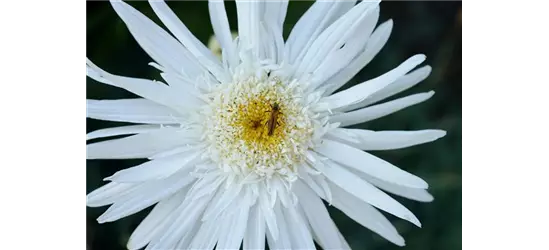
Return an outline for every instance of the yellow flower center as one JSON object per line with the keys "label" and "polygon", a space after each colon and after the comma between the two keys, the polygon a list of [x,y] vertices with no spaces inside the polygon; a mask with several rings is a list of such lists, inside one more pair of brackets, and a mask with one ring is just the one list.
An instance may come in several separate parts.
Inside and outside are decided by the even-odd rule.
{"label": "yellow flower center", "polygon": [[207,119],[207,136],[212,143],[212,152],[224,168],[230,168],[244,175],[254,173],[260,177],[270,177],[274,175],[282,175],[289,178],[295,176],[297,164],[302,163],[313,132],[313,122],[302,103],[301,90],[297,88],[298,84],[290,86],[275,78],[266,77],[260,78],[253,77],[244,81],[222,85],[213,93],[212,102],[208,111],[210,119]]}
{"label": "yellow flower center", "polygon": [[278,148],[274,146],[281,143],[285,139],[287,125],[285,121],[285,117],[284,108],[280,105],[278,100],[268,100],[269,94],[263,94],[251,99],[248,103],[236,105],[235,114],[235,118],[231,124],[231,127],[240,128],[234,139],[244,141],[249,148],[255,148],[257,153],[262,153],[274,154]]}

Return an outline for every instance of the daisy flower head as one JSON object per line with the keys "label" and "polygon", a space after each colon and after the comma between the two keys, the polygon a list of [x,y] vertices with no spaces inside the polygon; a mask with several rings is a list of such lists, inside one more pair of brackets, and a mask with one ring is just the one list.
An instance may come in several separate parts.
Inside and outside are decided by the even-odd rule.
{"label": "daisy flower head", "polygon": [[88,140],[118,136],[124,137],[87,144],[87,159],[149,159],[145,163],[119,171],[105,179],[108,183],[87,195],[87,205],[93,207],[112,205],[98,219],[99,223],[111,222],[153,206],[152,210],[131,235],[127,244],[128,249],[232,249],[264,249],[267,242],[270,249],[315,249],[315,242],[325,249],[350,249],[332,220],[323,201],[338,209],[357,222],[395,244],[403,246],[405,241],[379,209],[421,227],[414,214],[386,193],[390,193],[417,201],[428,202],[434,198],[426,191],[428,185],[425,181],[365,151],[397,149],[434,141],[446,134],[440,130],[400,131],[374,131],[344,127],[373,120],[429,99],[435,92],[420,93],[380,103],[385,99],[411,87],[425,79],[431,72],[429,65],[414,69],[426,60],[424,55],[414,55],[389,72],[341,91],[337,91],[374,58],[388,40],[393,24],[391,20],[378,24],[380,1],[317,1],[301,17],[286,40],[281,33],[289,1],[236,1],[238,23],[236,39],[231,32],[223,1],[208,1],[210,17],[216,38],[221,48],[221,57],[217,57],[192,34],[164,1],[148,1],[154,12],[167,29],[163,29],[128,4],[120,1],[111,1],[112,6],[140,46],[154,61],[149,64],[159,70],[162,81],[135,78],[110,74],[87,60],[87,76],[99,82],[130,91],[141,98],[110,100],[87,100],[87,118],[133,123],[134,125],[95,130],[87,135]]}

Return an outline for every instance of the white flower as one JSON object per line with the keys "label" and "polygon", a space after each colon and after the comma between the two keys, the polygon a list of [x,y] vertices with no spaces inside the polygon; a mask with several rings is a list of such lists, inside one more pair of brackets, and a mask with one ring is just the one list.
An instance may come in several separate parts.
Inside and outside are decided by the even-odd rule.
{"label": "white flower", "polygon": [[379,1],[363,1],[355,5],[355,1],[315,2],[295,26],[286,42],[282,38],[282,29],[288,2],[237,1],[238,38],[232,39],[223,1],[209,1],[209,11],[216,37],[222,49],[222,61],[197,40],[163,1],[151,1],[150,5],[172,36],[126,3],[111,1],[113,6],[139,44],[156,61],[150,64],[159,69],[164,82],[118,76],[106,72],[87,60],[87,75],[100,82],[125,89],[143,98],[115,100],[87,100],[87,118],[143,124],[98,130],[87,134],[87,140],[128,134],[132,136],[87,144],[87,159],[114,159],[147,158],[148,162],[116,173],[105,179],[111,182],[87,195],[87,206],[112,206],[97,219],[101,223],[114,221],[156,204],[153,210],[131,235],[127,247],[135,250],[148,245],[148,249],[213,249],[238,249],[242,241],[244,249],[263,249],[266,236],[270,249],[315,249],[313,240],[326,249],[345,249],[349,247],[331,219],[322,200],[334,206],[359,223],[397,245],[404,246],[404,240],[379,209],[420,226],[418,219],[407,209],[381,190],[415,200],[427,202],[433,199],[424,180],[364,151],[396,149],[433,141],[446,134],[440,130],[402,131],[375,131],[341,128],[379,118],[428,99],[434,92],[421,93],[378,104],[373,104],[413,86],[427,77],[432,69],[428,66],[411,71],[425,60],[425,55],[415,55],[385,74],[334,94],[379,52],[388,39],[393,23],[389,20],[376,27],[379,15]]}

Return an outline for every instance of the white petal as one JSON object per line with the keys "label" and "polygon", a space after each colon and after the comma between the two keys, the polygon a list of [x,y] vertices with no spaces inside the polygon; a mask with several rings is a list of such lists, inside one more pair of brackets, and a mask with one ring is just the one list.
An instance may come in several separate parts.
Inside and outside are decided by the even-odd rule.
{"label": "white petal", "polygon": [[104,179],[119,183],[134,182],[139,182],[163,179],[179,171],[185,171],[190,172],[193,166],[203,160],[199,158],[200,152],[192,151],[183,153],[163,158],[152,160],[134,167],[128,168],[117,172],[111,176]]}
{"label": "white petal", "polygon": [[305,184],[299,181],[294,183],[294,191],[298,197],[300,206],[302,207],[313,232],[316,241],[325,249],[345,249],[345,244],[340,241],[338,230],[330,216],[322,200]]}
{"label": "white petal", "polygon": [[171,197],[163,200],[159,202],[147,216],[138,226],[133,232],[130,237],[127,244],[127,248],[131,250],[135,250],[140,249],[152,240],[153,236],[157,233],[162,233],[157,230],[163,224],[167,223],[167,219],[169,215],[176,212],[174,209],[182,203],[185,197],[186,191],[182,190],[175,194]]}
{"label": "white petal", "polygon": [[190,77],[196,77],[204,72],[200,65],[196,64],[195,60],[185,47],[169,34],[144,15],[126,3],[119,1],[111,1],[112,6],[117,13],[127,26],[130,32],[139,44],[153,59],[171,72],[178,73],[182,73]]}
{"label": "white petal", "polygon": [[320,185],[319,185],[312,179],[310,175],[306,174],[304,175],[300,175],[300,177],[304,183],[308,186],[317,194],[323,197],[326,197],[326,195],[323,191]]}
{"label": "white petal", "polygon": [[230,226],[230,231],[226,234],[221,234],[218,241],[216,249],[239,249],[246,230],[246,227],[248,220],[250,204],[251,204],[250,199],[241,194],[239,198],[231,205],[238,208],[236,215],[226,215],[234,218]]}
{"label": "white petal", "polygon": [[224,54],[228,57],[228,61],[232,67],[236,67],[239,60],[235,45],[234,45],[232,36],[225,8],[224,1],[220,0],[208,0],[209,14],[212,25],[216,38],[220,45]]}
{"label": "white petal", "polygon": [[86,64],[87,68],[87,75],[103,83],[124,89],[135,94],[160,104],[179,110],[187,110],[190,108],[194,107],[194,103],[188,101],[185,97],[186,93],[178,93],[173,91],[173,89],[163,83],[150,80],[113,75],[99,68],[88,59],[87,60]]}
{"label": "white petal", "polygon": [[354,6],[356,1],[316,1],[305,13],[298,21],[293,28],[286,43],[287,57],[289,63],[298,65],[301,60],[311,45],[324,30],[342,15]]}
{"label": "white petal", "polygon": [[344,47],[336,50],[327,55],[327,56],[323,61],[314,71],[311,85],[308,86],[312,90],[316,89],[317,87],[327,83],[326,80],[330,78],[337,73],[348,66],[354,58],[356,58],[364,49],[369,39],[368,39],[376,24],[379,17],[379,6],[376,6],[371,12],[371,14],[367,15],[360,24],[360,31],[350,37],[345,43]]}
{"label": "white petal", "polygon": [[[364,201],[376,207],[403,219],[411,222],[419,227],[422,225],[412,212],[398,202],[369,183],[361,179],[357,176],[338,164],[334,163],[330,161],[326,161],[326,166],[319,164],[315,167],[318,169],[332,182],[351,194]],[[333,199],[337,199],[335,193]]]}
{"label": "white petal", "polygon": [[446,132],[442,130],[436,130],[432,129],[428,130],[410,131],[376,131],[357,129],[336,128],[328,132],[326,136],[335,140],[352,146],[358,149],[365,150],[387,150],[404,148],[420,144],[431,142],[440,138],[446,135]]}
{"label": "white petal", "polygon": [[186,101],[192,104],[198,106],[206,104],[203,99],[200,99],[202,89],[208,91],[208,86],[202,85],[204,84],[199,84],[195,81],[177,74],[165,73],[161,73],[160,75],[169,86],[173,88],[173,90],[179,93],[181,92],[185,93],[180,98],[186,98]]}
{"label": "white petal", "polygon": [[339,19],[332,24],[322,32],[319,36],[311,45],[297,68],[295,77],[298,79],[303,76],[314,72],[318,65],[325,60],[328,54],[344,45],[345,41],[351,37],[361,26],[363,19],[374,12],[380,1],[363,1],[355,6]]}
{"label": "white petal", "polygon": [[195,150],[200,147],[202,146],[198,145],[192,145],[188,144],[190,145],[186,145],[174,148],[167,151],[164,151],[154,155],[147,157],[149,160],[153,160],[167,157],[182,153],[189,152],[187,151]]}
{"label": "white petal", "polygon": [[401,169],[387,162],[368,153],[339,142],[328,140],[324,140],[320,146],[314,149],[315,151],[337,162],[380,179],[403,186],[415,188],[427,188],[428,184],[424,180]]}
{"label": "white petal", "polygon": [[433,96],[435,92],[433,91],[428,92],[415,94],[400,98],[390,101],[353,111],[340,114],[336,114],[330,117],[330,123],[340,123],[341,127],[349,126],[377,119],[384,116],[388,115],[408,107],[422,102],[427,100]]}
{"label": "white petal", "polygon": [[283,27],[283,24],[286,16],[288,4],[290,2],[287,0],[279,0],[275,1],[267,1],[263,4],[265,5],[263,14],[263,18],[266,22],[271,23],[277,26],[278,27]]}
{"label": "white petal", "polygon": [[140,186],[139,187],[115,202],[111,207],[96,220],[100,223],[111,222],[138,212],[156,203],[161,200],[166,198],[181,190],[192,182],[195,178],[191,176],[184,170],[165,179],[153,182],[150,182]]}
{"label": "white petal", "polygon": [[[211,195],[215,194],[216,195],[213,201],[215,201],[219,198],[217,196],[222,194],[222,192],[216,192],[221,182],[225,179],[217,173],[213,172],[214,173],[209,173],[204,176],[192,186],[188,196],[193,198],[191,199],[197,199],[202,197]],[[197,166],[194,168],[196,169],[199,167]],[[211,204],[208,205],[211,206]]]}
{"label": "white petal", "polygon": [[220,232],[220,228],[223,224],[219,223],[222,221],[215,220],[211,220],[202,223],[198,231],[192,240],[189,245],[184,245],[180,244],[178,249],[213,249],[219,237]]}
{"label": "white petal", "polygon": [[237,185],[232,185],[226,189],[224,191],[223,195],[218,199],[213,201],[205,211],[202,220],[205,221],[216,218],[231,204],[235,203],[235,198],[239,195],[242,190],[242,184],[235,184]]}
{"label": "white petal", "polygon": [[354,58],[352,62],[350,63],[327,81],[326,90],[323,95],[328,96],[341,87],[351,79],[373,59],[379,52],[387,42],[391,32],[393,25],[393,20],[388,20],[380,25],[370,36],[364,50],[361,54]]}
{"label": "white petal", "polygon": [[368,98],[361,102],[354,105],[351,105],[341,110],[343,111],[352,110],[366,106],[372,104],[389,97],[401,92],[414,86],[428,77],[432,70],[430,66],[426,65],[411,72],[401,77],[396,81],[383,89],[375,93]]}
{"label": "white petal", "polygon": [[271,35],[273,51],[272,53],[275,54],[271,57],[275,62],[281,64],[284,59],[284,40],[282,31],[282,27],[276,26],[272,26],[268,28],[270,29]]}
{"label": "white petal", "polygon": [[283,211],[284,216],[286,221],[289,232],[292,247],[295,249],[316,249],[313,240],[312,236],[309,230],[305,220],[296,209],[297,207],[291,206],[287,206]]}
{"label": "white petal", "polygon": [[350,171],[372,184],[386,191],[409,199],[418,201],[423,202],[430,202],[434,200],[434,198],[428,191],[424,189],[404,187],[399,185],[387,182],[381,180],[361,172],[355,171],[352,170]]}
{"label": "white petal", "polygon": [[[279,231],[281,230],[278,225],[277,219],[273,209],[272,208],[268,199],[267,194],[260,191],[257,203],[258,203],[264,216],[267,227],[269,232],[266,237],[271,237],[271,241],[273,239],[278,242],[280,236],[280,232]],[[263,190],[261,191],[265,191],[267,190]]]}
{"label": "white petal", "polygon": [[244,250],[263,249],[265,248],[265,235],[266,229],[262,211],[258,203],[254,205],[254,206],[250,208],[250,213],[247,224],[246,233],[244,237],[243,248]]}
{"label": "white petal", "polygon": [[163,128],[156,131],[134,135],[123,138],[99,142],[86,145],[87,151],[87,159],[122,159],[143,158],[147,158],[154,155],[177,147],[196,142],[198,136],[195,131],[176,128]]}
{"label": "white petal", "polygon": [[260,35],[261,15],[264,9],[264,3],[257,1],[253,1],[237,0],[236,2],[238,23],[238,27],[239,41],[244,50],[252,50],[252,52],[255,57],[259,57],[259,50],[261,46],[260,41]]}
{"label": "white petal", "polygon": [[149,132],[158,130],[161,127],[158,125],[133,125],[129,126],[125,126],[110,128],[96,130],[87,134],[86,136],[86,140],[90,140],[100,138],[115,136],[122,135],[137,134]]}
{"label": "white petal", "polygon": [[110,182],[95,190],[89,193],[86,197],[87,201],[86,200],[86,205],[90,207],[98,207],[103,206],[114,203],[118,199],[128,193],[135,189],[139,185],[131,183],[120,183]]}
{"label": "white petal", "polygon": [[323,102],[327,102],[332,110],[340,108],[360,102],[376,92],[395,82],[396,80],[410,71],[425,60],[425,55],[414,55],[394,69],[376,78],[364,82],[320,100]]}
{"label": "white petal", "polygon": [[355,221],[393,243],[399,246],[404,246],[405,244],[404,239],[399,234],[396,229],[384,215],[376,209],[367,203],[350,194],[336,185],[334,184],[329,184],[334,193],[333,205]]}
{"label": "white petal", "polygon": [[199,222],[200,215],[203,211],[205,207],[210,200],[213,195],[209,195],[195,200],[190,199],[188,195],[187,199],[179,206],[182,207],[181,213],[171,219],[173,223],[168,227],[164,229],[164,233],[158,239],[154,239],[150,244],[151,248],[156,249],[169,249],[174,247],[178,242],[188,231],[192,229],[195,224]]}
{"label": "white petal", "polygon": [[[190,249],[188,248],[191,242],[197,234],[201,226],[202,225],[198,222],[191,226],[191,229],[187,230],[184,234],[179,241],[176,246],[173,247],[173,249]],[[213,247],[207,249],[211,249],[214,247],[212,246]]]}
{"label": "white petal", "polygon": [[140,98],[136,99],[100,100],[86,100],[87,110],[86,117],[94,119],[123,122],[154,124],[173,124],[180,123],[184,118],[179,114],[169,108],[146,99]]}
{"label": "white petal", "polygon": [[285,250],[289,249],[293,249],[291,243],[290,237],[287,224],[282,213],[280,202],[276,202],[275,206],[272,209],[276,217],[278,228],[278,239],[275,240],[270,228],[269,227],[269,232],[267,235],[267,240],[269,248],[274,250],[278,249]]}
{"label": "white petal", "polygon": [[220,62],[209,49],[196,38],[176,15],[168,6],[164,1],[154,0],[156,1],[149,0],[149,3],[156,14],[162,22],[170,31],[190,52],[205,68],[221,82],[225,82],[229,81],[229,77],[223,69]]}
{"label": "white petal", "polygon": [[324,198],[330,203],[332,196],[331,192],[327,184],[324,176],[319,174],[318,175],[300,174],[300,178],[314,191],[320,196]]}

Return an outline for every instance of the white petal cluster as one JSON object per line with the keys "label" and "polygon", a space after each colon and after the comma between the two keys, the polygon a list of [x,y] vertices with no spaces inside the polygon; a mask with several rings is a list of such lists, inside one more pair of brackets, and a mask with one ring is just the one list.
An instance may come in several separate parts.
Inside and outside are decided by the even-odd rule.
{"label": "white petal cluster", "polygon": [[149,1],[152,8],[169,33],[126,3],[119,1],[110,2],[140,46],[155,60],[150,64],[161,72],[162,82],[116,75],[106,72],[87,59],[87,76],[99,82],[125,89],[141,98],[112,100],[87,100],[87,118],[133,123],[137,125],[96,130],[87,135],[88,140],[125,135],[125,137],[87,144],[87,159],[149,159],[145,163],[120,171],[104,179],[110,182],[87,195],[87,205],[92,207],[111,205],[97,220],[101,223],[115,221],[154,205],[153,209],[132,234],[127,245],[129,249],[210,249],[264,249],[266,237],[270,249],[315,249],[315,242],[325,249],[349,249],[348,245],[335,225],[322,201],[326,201],[360,224],[397,245],[404,246],[404,240],[379,209],[420,226],[420,222],[412,213],[386,192],[422,202],[432,201],[425,181],[365,151],[397,149],[433,141],[446,135],[442,130],[401,131],[374,131],[344,127],[376,119],[429,99],[435,92],[420,93],[388,101],[384,100],[423,81],[432,72],[429,66],[417,67],[425,61],[425,55],[414,55],[387,73],[336,93],[346,83],[374,58],[388,40],[393,24],[390,20],[377,25],[379,17],[379,1],[319,1],[314,3],[293,28],[286,41],[281,34],[289,1],[237,1],[238,37],[233,39],[223,1],[212,0],[208,2],[213,29],[222,51],[221,60],[197,40],[164,1]]}

